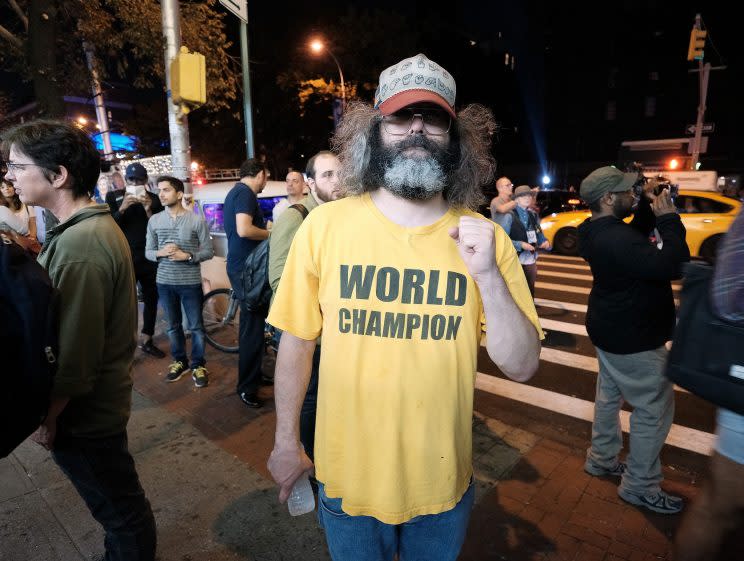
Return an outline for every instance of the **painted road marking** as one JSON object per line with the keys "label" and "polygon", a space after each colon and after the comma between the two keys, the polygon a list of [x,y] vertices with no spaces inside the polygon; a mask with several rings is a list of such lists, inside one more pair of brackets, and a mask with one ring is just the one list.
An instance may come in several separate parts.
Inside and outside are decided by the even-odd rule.
{"label": "painted road marking", "polygon": [[[594,403],[584,400],[504,379],[477,372],[475,387],[479,390],[583,420],[591,422],[594,416]],[[716,439],[715,434],[673,424],[666,440],[666,444],[701,454],[710,455],[714,447]],[[621,409],[620,414],[622,431],[628,433],[630,413]]]}

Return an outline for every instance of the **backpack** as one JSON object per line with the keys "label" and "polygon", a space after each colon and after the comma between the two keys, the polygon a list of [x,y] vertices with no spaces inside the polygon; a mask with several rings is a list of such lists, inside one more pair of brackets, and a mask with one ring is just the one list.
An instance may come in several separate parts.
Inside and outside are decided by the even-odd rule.
{"label": "backpack", "polygon": [[[269,259],[269,238],[260,242],[246,258],[241,273],[242,299],[248,310],[255,313],[267,314],[272,295],[272,291],[269,281],[268,269]],[[303,222],[309,212],[303,204],[294,204],[287,209],[294,209],[301,213]]]}
{"label": "backpack", "polygon": [[726,321],[716,316],[711,305],[711,285],[713,270],[712,266],[701,264],[689,264],[686,268],[679,315],[679,321],[674,334],[672,348],[668,358],[666,376],[678,385],[716,405],[744,415],[744,329],[744,323]]}
{"label": "backpack", "polygon": [[4,369],[7,375],[3,377],[3,390],[0,394],[0,458],[5,457],[38,428],[46,416],[50,401],[50,396],[57,367],[59,307],[59,295],[43,267],[37,263],[33,255],[25,250],[5,236],[0,236],[0,339],[6,363]]}

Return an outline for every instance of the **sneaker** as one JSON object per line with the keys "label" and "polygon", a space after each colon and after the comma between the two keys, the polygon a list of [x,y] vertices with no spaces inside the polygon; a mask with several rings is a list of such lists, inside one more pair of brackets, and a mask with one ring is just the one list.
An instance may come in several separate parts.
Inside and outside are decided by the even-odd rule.
{"label": "sneaker", "polygon": [[200,388],[204,387],[208,385],[208,370],[203,366],[199,366],[192,369],[192,378],[196,387]]}
{"label": "sneaker", "polygon": [[166,354],[154,345],[152,339],[148,339],[145,343],[141,344],[139,347],[142,351],[153,356],[157,358],[164,358]]}
{"label": "sneaker", "polygon": [[610,469],[599,466],[588,460],[584,466],[584,471],[590,475],[599,477],[608,476],[615,476],[620,477],[627,470],[627,464],[619,461],[614,467]]}
{"label": "sneaker", "polygon": [[631,504],[644,507],[652,511],[663,514],[677,514],[682,510],[684,505],[682,498],[673,496],[661,490],[656,493],[644,495],[640,495],[628,492],[618,488],[618,495],[625,501]]}
{"label": "sneaker", "polygon": [[189,369],[180,361],[174,361],[169,365],[168,369],[168,373],[166,376],[166,382],[175,382],[179,380]]}

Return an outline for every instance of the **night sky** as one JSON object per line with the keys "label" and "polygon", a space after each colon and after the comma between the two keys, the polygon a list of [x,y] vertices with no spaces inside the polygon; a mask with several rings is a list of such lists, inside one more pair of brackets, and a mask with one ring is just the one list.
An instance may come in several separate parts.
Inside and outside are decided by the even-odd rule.
{"label": "night sky", "polygon": [[[355,2],[290,0],[249,2],[251,70],[256,147],[268,154],[277,174],[282,175],[288,166],[304,167],[304,160],[316,150],[326,148],[333,126],[329,101],[320,99],[299,116],[293,91],[281,87],[277,81],[283,74],[338,80],[337,68],[329,57],[312,57],[307,50],[308,39],[318,32],[328,40],[343,69],[347,82],[359,84],[358,97],[370,101],[380,71],[401,59],[422,52],[449,70],[457,81],[457,106],[478,102],[490,107],[501,127],[493,145],[500,173],[518,175],[517,181],[533,183],[547,170],[563,183],[573,182],[593,166],[616,162],[620,141],[684,136],[685,125],[695,122],[698,99],[698,76],[687,71],[697,66],[686,61],[687,46],[696,11],[701,11],[710,39],[706,46],[706,62],[728,69],[711,72],[706,122],[716,123],[707,154],[702,157],[704,168],[730,172],[744,168],[740,127],[744,122],[741,95],[742,54],[739,25],[723,2],[605,2],[581,3],[496,1],[490,2],[458,1],[444,10],[432,11],[432,2]],[[244,154],[242,122],[233,116],[241,112],[240,100],[230,110],[216,115],[197,110],[190,117],[193,156],[216,166],[238,165]],[[26,102],[31,88],[19,86],[12,76],[0,73],[0,91],[10,92],[14,104]],[[156,112],[161,93],[157,91],[131,93],[132,101]],[[239,57],[237,19],[228,14],[228,35],[234,39],[233,55]],[[153,114],[155,137],[167,130]],[[606,118],[611,104],[613,119]]]}

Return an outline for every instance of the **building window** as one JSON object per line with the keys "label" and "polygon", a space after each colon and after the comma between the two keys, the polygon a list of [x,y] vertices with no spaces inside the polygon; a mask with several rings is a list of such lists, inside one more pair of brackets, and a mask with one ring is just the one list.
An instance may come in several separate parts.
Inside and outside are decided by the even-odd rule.
{"label": "building window", "polygon": [[609,73],[608,80],[608,88],[611,89],[616,89],[617,75],[620,69],[616,68],[612,68]]}
{"label": "building window", "polygon": [[645,99],[645,109],[644,111],[645,117],[654,117],[656,113],[656,96],[647,96]]}
{"label": "building window", "polygon": [[606,109],[606,115],[605,117],[607,121],[614,121],[616,118],[617,107],[616,106],[616,101],[612,100],[607,102]]}

